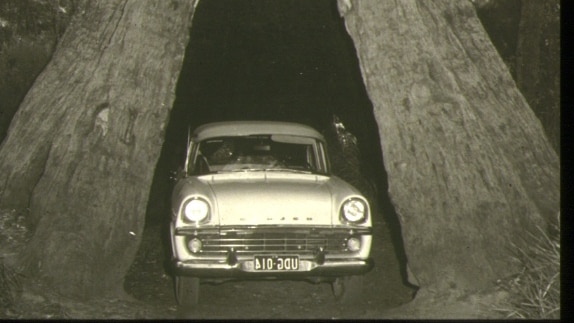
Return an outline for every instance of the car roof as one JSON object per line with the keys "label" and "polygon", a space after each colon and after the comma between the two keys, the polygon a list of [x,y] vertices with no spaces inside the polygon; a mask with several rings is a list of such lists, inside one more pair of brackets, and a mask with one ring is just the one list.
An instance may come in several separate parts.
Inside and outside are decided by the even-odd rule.
{"label": "car roof", "polygon": [[301,124],[288,122],[270,121],[225,121],[205,124],[196,128],[193,134],[194,141],[200,141],[209,138],[227,136],[242,136],[262,134],[295,135],[315,138],[324,141],[324,137],[316,130],[309,126]]}

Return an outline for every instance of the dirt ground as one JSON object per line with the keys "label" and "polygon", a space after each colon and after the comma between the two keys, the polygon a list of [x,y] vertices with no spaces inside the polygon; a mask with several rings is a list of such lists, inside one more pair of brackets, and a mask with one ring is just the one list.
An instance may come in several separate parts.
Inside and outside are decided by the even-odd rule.
{"label": "dirt ground", "polygon": [[[250,319],[399,319],[444,318],[497,319],[504,318],[493,309],[493,305],[498,303],[507,296],[504,291],[492,290],[470,295],[439,295],[423,290],[418,291],[404,283],[397,255],[393,246],[388,225],[381,218],[374,218],[374,242],[372,255],[375,261],[375,268],[366,275],[362,302],[353,306],[341,306],[335,302],[329,283],[316,284],[300,281],[246,281],[228,282],[216,285],[201,284],[200,304],[196,309],[178,308],[173,291],[173,279],[166,268],[168,244],[159,225],[150,225],[145,229],[140,249],[125,279],[126,295],[115,299],[100,299],[87,302],[75,299],[68,299],[55,294],[40,281],[29,281],[15,273],[6,272],[7,266],[0,266],[3,284],[9,277],[17,277],[26,284],[10,286],[13,294],[0,289],[0,319]],[[0,212],[0,265],[9,263],[9,257],[25,243],[26,230],[20,223],[21,215]]]}
{"label": "dirt ground", "polygon": [[209,284],[201,284],[200,304],[195,310],[177,308],[173,291],[172,279],[165,271],[165,250],[162,246],[161,231],[158,226],[148,228],[139,254],[126,279],[125,288],[133,297],[154,307],[166,309],[171,318],[224,319],[276,319],[280,318],[291,319],[360,318],[370,311],[379,311],[399,306],[411,300],[415,290],[405,285],[400,273],[399,263],[393,247],[388,229],[383,220],[376,219],[374,225],[374,242],[373,255],[376,267],[365,276],[364,297],[362,304],[351,307],[342,307],[334,301],[330,284],[326,283],[315,284],[303,281],[234,281],[215,285]]}

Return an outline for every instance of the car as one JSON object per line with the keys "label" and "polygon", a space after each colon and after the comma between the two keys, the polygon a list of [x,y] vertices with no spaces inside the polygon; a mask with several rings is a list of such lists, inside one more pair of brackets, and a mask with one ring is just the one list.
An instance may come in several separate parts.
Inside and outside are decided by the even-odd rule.
{"label": "car", "polygon": [[198,306],[201,282],[221,283],[232,280],[264,279],[269,280],[305,280],[317,283],[324,282],[331,283],[335,299],[343,304],[360,301],[364,274],[373,268],[374,262],[370,255],[372,239],[372,226],[369,202],[356,188],[331,173],[325,138],[312,127],[296,123],[273,121],[225,121],[202,125],[189,135],[184,166],[172,192],[170,230],[176,299],[179,306]]}

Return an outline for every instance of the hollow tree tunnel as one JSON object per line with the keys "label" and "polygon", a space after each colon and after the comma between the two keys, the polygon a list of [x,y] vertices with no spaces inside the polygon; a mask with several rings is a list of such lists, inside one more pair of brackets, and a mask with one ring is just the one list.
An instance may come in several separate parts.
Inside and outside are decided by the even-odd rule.
{"label": "hollow tree tunnel", "polygon": [[176,92],[176,98],[166,130],[165,142],[156,169],[147,209],[146,221],[147,225],[165,222],[169,217],[169,202],[171,190],[170,172],[181,166],[184,158],[188,130],[208,122],[235,120],[271,120],[296,122],[309,125],[324,133],[332,126],[334,114],[338,116],[348,131],[357,138],[361,159],[361,172],[377,186],[376,203],[381,211],[373,216],[383,216],[390,229],[395,249],[404,272],[406,262],[397,218],[387,195],[387,184],[377,126],[372,111],[372,107],[362,80],[358,61],[352,41],[346,31],[343,19],[338,14],[336,1],[322,0],[254,1],[210,0],[200,2],[195,11],[188,45]]}

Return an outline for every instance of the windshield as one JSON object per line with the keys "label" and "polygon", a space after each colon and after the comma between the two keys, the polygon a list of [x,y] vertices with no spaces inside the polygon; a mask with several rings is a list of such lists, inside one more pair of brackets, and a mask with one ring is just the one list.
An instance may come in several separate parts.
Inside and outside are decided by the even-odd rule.
{"label": "windshield", "polygon": [[198,144],[195,151],[195,156],[191,168],[191,175],[200,175],[214,173],[244,171],[282,171],[327,174],[327,168],[322,144],[314,138],[288,135],[257,135],[255,136],[221,137],[206,139]]}

